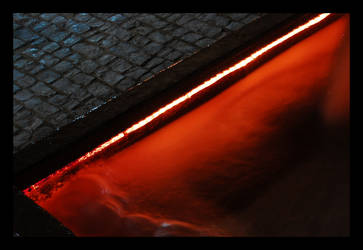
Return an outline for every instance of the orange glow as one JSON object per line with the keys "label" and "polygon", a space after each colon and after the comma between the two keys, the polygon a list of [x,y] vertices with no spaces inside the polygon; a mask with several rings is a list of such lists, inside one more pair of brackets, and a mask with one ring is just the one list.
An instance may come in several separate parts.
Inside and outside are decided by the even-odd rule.
{"label": "orange glow", "polygon": [[53,177],[57,176],[61,176],[77,166],[79,164],[93,157],[103,151],[107,148],[122,140],[127,135],[143,127],[164,113],[189,99],[194,95],[214,84],[221,79],[235,71],[243,68],[270,50],[292,37],[314,25],[320,22],[331,14],[325,13],[317,16],[306,23],[296,28],[285,35],[275,40],[229,68],[217,74],[211,78],[182,96],[143,119],[112,138],[74,161],[66,165],[66,166],[33,185],[23,191],[25,195],[34,200],[39,199],[38,194],[32,193],[33,190],[38,190],[43,183]]}
{"label": "orange glow", "polygon": [[192,96],[215,83],[219,80],[233,72],[240,69],[244,67],[272,48],[275,47],[293,36],[326,18],[330,13],[326,13],[322,14],[303,25],[297,28],[280,38],[267,45],[231,67],[216,75],[197,87],[193,89],[184,95],[175,100],[171,103],[161,108],[157,111],[152,114],[141,121],[135,124],[124,132],[128,134],[142,127],[159,116],[164,113],[168,110],[183,102],[187,99],[192,97]]}

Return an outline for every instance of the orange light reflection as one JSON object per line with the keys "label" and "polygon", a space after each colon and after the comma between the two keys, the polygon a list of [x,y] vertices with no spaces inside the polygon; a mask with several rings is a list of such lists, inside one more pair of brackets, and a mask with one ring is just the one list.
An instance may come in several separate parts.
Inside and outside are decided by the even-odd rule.
{"label": "orange light reflection", "polygon": [[330,13],[325,13],[317,16],[306,23],[300,26],[283,36],[270,43],[234,65],[211,78],[182,96],[153,113],[124,131],[120,133],[101,145],[72,162],[68,164],[63,168],[59,170],[31,186],[22,192],[30,198],[35,199],[36,195],[32,196],[32,190],[36,191],[42,183],[55,176],[63,174],[80,163],[85,161],[96,155],[112,145],[118,142],[127,135],[143,127],[164,113],[190,98],[194,95],[200,92],[206,88],[214,84],[221,79],[235,71],[241,69],[252,62],[265,53],[285,41],[301,32],[318,23],[330,15]]}

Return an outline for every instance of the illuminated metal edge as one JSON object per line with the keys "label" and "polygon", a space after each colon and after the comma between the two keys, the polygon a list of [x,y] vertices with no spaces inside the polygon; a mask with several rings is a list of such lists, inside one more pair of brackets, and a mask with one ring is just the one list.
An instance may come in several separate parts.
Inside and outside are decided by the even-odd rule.
{"label": "illuminated metal edge", "polygon": [[[136,123],[131,126],[97,147],[79,158],[34,184],[24,190],[23,193],[34,201],[39,201],[39,199],[48,197],[47,196],[43,197],[40,195],[47,192],[38,192],[38,190],[45,190],[49,191],[51,185],[43,185],[54,177],[59,177],[66,178],[66,176],[75,172],[79,169],[80,165],[91,159],[111,146],[125,139],[129,135],[140,129],[163,114],[196,95],[225,77],[238,70],[242,69],[254,61],[273,48],[281,44],[296,35],[320,22],[329,16],[331,13],[323,13],[313,18],[304,24],[299,26],[291,31],[251,54],[247,57],[232,66],[217,74],[193,89],[166,105],[162,107],[155,112]],[[57,189],[56,186],[53,191]]]}

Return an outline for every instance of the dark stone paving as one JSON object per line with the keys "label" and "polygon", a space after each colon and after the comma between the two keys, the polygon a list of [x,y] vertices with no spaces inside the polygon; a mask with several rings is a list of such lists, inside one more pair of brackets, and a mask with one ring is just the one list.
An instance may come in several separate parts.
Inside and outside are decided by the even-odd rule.
{"label": "dark stone paving", "polygon": [[212,44],[226,35],[259,18],[263,14],[230,13],[42,13],[13,13],[13,153],[37,141],[95,108],[101,105],[111,98],[119,95],[139,83],[155,75],[161,71]]}

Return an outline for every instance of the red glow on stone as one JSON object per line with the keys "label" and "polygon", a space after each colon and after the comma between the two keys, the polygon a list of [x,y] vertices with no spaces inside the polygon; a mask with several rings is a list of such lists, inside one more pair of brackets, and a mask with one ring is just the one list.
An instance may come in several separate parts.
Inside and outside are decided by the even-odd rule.
{"label": "red glow on stone", "polygon": [[[72,170],[76,170],[76,167],[102,152],[107,148],[123,140],[126,136],[143,127],[164,113],[189,99],[196,94],[216,83],[218,81],[235,71],[243,68],[270,50],[275,47],[301,32],[318,23],[330,15],[328,12],[317,16],[306,23],[298,27],[281,37],[272,42],[225,70],[219,73],[179,98],[161,108],[155,112],[123,131],[104,143],[59,170],[51,174],[47,177],[32,185],[23,191],[24,194],[35,201],[46,199],[49,195],[49,189],[54,188],[56,184],[64,179]],[[58,179],[53,182],[51,181],[53,178]]]}

